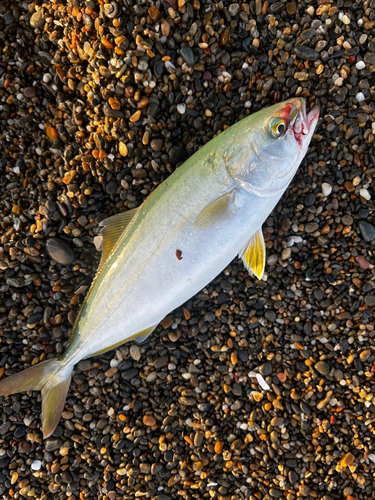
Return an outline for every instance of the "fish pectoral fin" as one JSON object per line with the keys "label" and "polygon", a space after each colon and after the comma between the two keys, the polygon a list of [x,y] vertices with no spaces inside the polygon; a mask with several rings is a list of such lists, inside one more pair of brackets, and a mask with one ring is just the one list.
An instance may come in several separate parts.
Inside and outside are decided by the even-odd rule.
{"label": "fish pectoral fin", "polygon": [[243,251],[240,255],[242,259],[244,265],[248,271],[253,273],[258,279],[262,278],[264,272],[266,257],[266,252],[263,234],[261,228],[260,228],[251,238]]}
{"label": "fish pectoral fin", "polygon": [[102,221],[99,225],[102,229],[100,234],[103,240],[103,247],[101,260],[99,265],[98,272],[99,273],[101,268],[108,258],[108,257],[111,252],[124,231],[137,214],[139,212],[139,208],[137,208],[132,210],[112,216]]}
{"label": "fish pectoral fin", "polygon": [[237,210],[235,205],[235,201],[236,189],[234,189],[217,198],[213,201],[200,212],[194,221],[193,224],[202,229],[209,227],[214,227],[219,226],[224,221],[231,215],[235,214]]}

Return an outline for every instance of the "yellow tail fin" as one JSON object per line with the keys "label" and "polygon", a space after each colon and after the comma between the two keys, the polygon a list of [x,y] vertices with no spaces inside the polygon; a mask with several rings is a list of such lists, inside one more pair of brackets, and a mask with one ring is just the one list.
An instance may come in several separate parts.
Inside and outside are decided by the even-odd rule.
{"label": "yellow tail fin", "polygon": [[61,358],[55,358],[43,362],[5,379],[0,381],[0,396],[3,396],[25,391],[34,390],[40,390],[42,395],[42,419],[43,437],[46,438],[52,434],[56,427],[60,419],[69,387],[73,365],[62,365]]}

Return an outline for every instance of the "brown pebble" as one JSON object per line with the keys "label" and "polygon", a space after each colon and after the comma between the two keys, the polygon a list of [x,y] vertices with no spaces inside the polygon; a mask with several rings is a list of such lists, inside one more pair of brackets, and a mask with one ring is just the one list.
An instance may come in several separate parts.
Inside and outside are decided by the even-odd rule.
{"label": "brown pebble", "polygon": [[141,111],[139,110],[137,111],[131,116],[129,120],[133,123],[137,122],[140,118],[141,114]]}
{"label": "brown pebble", "polygon": [[155,6],[153,6],[149,8],[148,12],[152,20],[157,20],[159,17],[160,13],[159,9]]}
{"label": "brown pebble", "polygon": [[142,420],[144,425],[151,427],[155,425],[156,423],[156,418],[150,415],[144,415]]}
{"label": "brown pebble", "polygon": [[289,15],[294,15],[296,13],[297,9],[297,3],[295,2],[291,2],[287,4],[286,5],[286,9]]}
{"label": "brown pebble", "polygon": [[217,441],[215,444],[214,450],[216,454],[221,454],[223,450],[224,445],[224,441]]}
{"label": "brown pebble", "polygon": [[119,145],[119,151],[121,155],[122,156],[126,157],[128,154],[128,149],[127,145],[123,142],[120,142]]}

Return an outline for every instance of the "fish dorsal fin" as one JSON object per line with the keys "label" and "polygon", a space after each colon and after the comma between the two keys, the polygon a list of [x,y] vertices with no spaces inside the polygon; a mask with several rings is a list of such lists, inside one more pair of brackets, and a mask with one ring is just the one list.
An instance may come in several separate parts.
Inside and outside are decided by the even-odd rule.
{"label": "fish dorsal fin", "polygon": [[213,201],[200,212],[194,221],[194,225],[202,229],[209,227],[217,227],[231,215],[233,215],[236,211],[235,203],[235,199],[236,189],[230,191],[217,198]]}
{"label": "fish dorsal fin", "polygon": [[139,208],[137,208],[132,210],[112,216],[100,222],[99,226],[102,227],[101,234],[103,241],[103,246],[101,260],[98,269],[97,274],[99,274],[104,264],[107,260],[114,247],[121,236],[130,223],[137,214],[139,212]]}
{"label": "fish dorsal fin", "polygon": [[261,227],[251,238],[243,251],[240,255],[242,259],[244,265],[248,271],[253,273],[258,279],[262,278],[264,272],[266,256],[266,252],[264,240],[263,235]]}

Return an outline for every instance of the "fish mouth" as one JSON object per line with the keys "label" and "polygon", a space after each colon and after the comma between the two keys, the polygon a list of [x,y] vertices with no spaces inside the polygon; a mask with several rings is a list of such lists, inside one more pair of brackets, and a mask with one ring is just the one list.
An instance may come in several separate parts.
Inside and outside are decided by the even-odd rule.
{"label": "fish mouth", "polygon": [[296,141],[298,145],[302,147],[304,137],[310,135],[310,133],[315,127],[317,121],[319,117],[319,109],[316,105],[306,116],[306,107],[305,100],[300,100],[297,106],[299,108],[296,116],[294,120],[291,125],[292,130]]}

